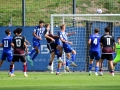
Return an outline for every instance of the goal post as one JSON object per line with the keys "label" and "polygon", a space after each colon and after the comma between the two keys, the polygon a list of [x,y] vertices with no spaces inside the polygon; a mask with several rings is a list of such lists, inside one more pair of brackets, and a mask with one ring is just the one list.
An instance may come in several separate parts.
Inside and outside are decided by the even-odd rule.
{"label": "goal post", "polygon": [[[88,71],[89,59],[89,49],[87,45],[88,40],[90,35],[93,34],[95,28],[99,28],[100,30],[100,35],[103,35],[104,33],[104,29],[106,26],[110,26],[111,30],[111,32],[110,32],[115,38],[116,39],[119,35],[120,37],[120,14],[51,14],[51,29],[52,33],[56,35],[60,28],[59,29],[60,24],[65,23],[66,25],[66,32],[70,32],[74,31],[77,33],[74,35],[69,37],[68,39],[73,42],[73,46],[72,44],[73,49],[75,49],[77,54],[76,55],[76,59],[75,61],[78,66],[77,68],[70,67],[70,70],[73,71]],[[106,60],[105,60],[103,65],[104,69],[104,70],[108,70],[108,64]],[[57,61],[55,58],[53,65],[53,69],[56,70],[57,66]],[[119,63],[116,68],[116,70],[120,70],[119,67],[120,69]],[[65,55],[63,55],[64,58],[62,59],[65,59]],[[65,71],[64,68],[61,70]],[[94,64],[95,66],[95,63]],[[94,68],[93,69],[94,71]]]}

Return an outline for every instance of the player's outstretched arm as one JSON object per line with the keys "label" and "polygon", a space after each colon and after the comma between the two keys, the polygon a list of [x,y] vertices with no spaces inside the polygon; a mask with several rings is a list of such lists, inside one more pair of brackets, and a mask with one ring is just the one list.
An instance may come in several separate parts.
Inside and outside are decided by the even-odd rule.
{"label": "player's outstretched arm", "polygon": [[70,36],[77,33],[75,32],[71,32],[66,35],[68,36]]}
{"label": "player's outstretched arm", "polygon": [[55,39],[60,37],[57,35],[52,35],[52,37]]}
{"label": "player's outstretched arm", "polygon": [[55,41],[53,38],[46,34],[45,33],[45,38],[52,39],[50,40]]}
{"label": "player's outstretched arm", "polygon": [[64,43],[74,44],[71,42],[67,41],[60,37],[60,40]]}

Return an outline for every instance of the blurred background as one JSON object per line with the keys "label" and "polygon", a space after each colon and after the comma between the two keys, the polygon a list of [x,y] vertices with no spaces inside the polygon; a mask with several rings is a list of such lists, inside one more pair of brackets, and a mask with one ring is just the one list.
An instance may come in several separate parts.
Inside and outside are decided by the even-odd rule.
{"label": "blurred background", "polygon": [[100,8],[102,9],[104,15],[105,14],[116,14],[120,12],[120,0],[0,0],[0,26],[33,26],[37,25],[39,20],[43,20],[47,23],[51,22],[50,21],[50,15],[53,14],[71,14],[75,13],[78,14],[95,14],[97,9]]}

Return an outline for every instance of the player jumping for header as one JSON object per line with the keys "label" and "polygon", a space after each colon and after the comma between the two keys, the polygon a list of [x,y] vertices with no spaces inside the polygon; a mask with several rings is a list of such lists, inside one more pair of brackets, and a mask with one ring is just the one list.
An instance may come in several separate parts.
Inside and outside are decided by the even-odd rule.
{"label": "player jumping for header", "polygon": [[76,55],[76,51],[74,50],[73,49],[70,44],[72,44],[72,42],[68,41],[67,35],[68,36],[69,36],[73,34],[75,34],[75,32],[71,33],[67,33],[65,32],[66,28],[65,24],[61,24],[63,25],[60,25],[60,30],[61,28],[60,35],[60,40],[61,40],[63,44],[63,48],[66,54],[67,54],[66,65],[66,69],[65,67],[66,71],[70,72],[69,71],[69,62],[71,57],[70,53],[72,53],[72,64],[71,65],[75,67],[76,67],[78,66],[74,63]]}
{"label": "player jumping for header", "polygon": [[[50,24],[46,24],[45,26],[46,28],[44,34],[47,41],[47,46],[50,52],[51,56],[49,64],[47,68],[50,70],[52,70],[51,66],[55,56],[56,53],[58,59],[60,56],[59,52],[57,52],[57,46],[58,46],[55,42],[55,38],[59,38],[59,37],[52,34],[50,28]],[[58,68],[56,74],[57,75],[59,75],[61,66],[62,66],[62,63],[58,63]]]}
{"label": "player jumping for header", "polygon": [[[43,28],[44,22],[45,21],[39,21],[39,26],[36,26],[33,33],[33,46],[34,48],[27,57],[28,61],[30,61],[30,62],[33,67],[33,61],[36,57],[38,55],[40,46],[40,41],[42,40],[42,36],[45,30],[44,26]],[[33,56],[33,57],[30,56],[34,55]],[[32,59],[32,60],[31,61],[31,59]]]}

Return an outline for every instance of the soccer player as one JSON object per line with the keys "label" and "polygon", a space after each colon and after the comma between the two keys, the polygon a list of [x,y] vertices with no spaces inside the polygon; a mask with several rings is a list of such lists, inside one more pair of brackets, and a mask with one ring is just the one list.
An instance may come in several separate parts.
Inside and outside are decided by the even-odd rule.
{"label": "soccer player", "polygon": [[[0,63],[0,67],[4,61],[4,59],[5,61],[7,57],[8,62],[11,62],[13,57],[11,48],[12,42],[12,37],[10,36],[11,34],[10,30],[8,29],[6,30],[5,31],[5,32],[7,36],[2,39],[2,42],[1,46],[3,47],[3,51]],[[14,66],[12,67],[13,69],[14,71]],[[9,72],[10,75],[12,72]],[[14,76],[14,74],[11,75]]]}
{"label": "soccer player", "polygon": [[19,58],[21,61],[22,63],[23,61],[23,68],[24,76],[27,77],[28,76],[26,72],[27,70],[27,65],[25,57],[25,50],[27,54],[28,52],[27,47],[25,41],[25,37],[21,35],[22,33],[22,28],[18,28],[16,29],[17,35],[14,36],[12,40],[12,44],[14,51],[13,49],[14,54],[13,52],[13,57],[10,67],[10,72],[12,72],[10,75],[11,77],[13,72],[14,74],[13,66],[15,62],[19,62]]}
{"label": "soccer player", "polygon": [[117,40],[118,41],[115,46],[116,57],[115,58],[113,62],[113,63],[114,68],[119,61],[120,63],[120,55],[119,57],[120,53],[120,37],[118,37]]}
{"label": "soccer player", "polygon": [[[33,61],[39,53],[40,43],[41,39],[42,41],[42,36],[45,30],[44,26],[43,28],[44,23],[45,22],[41,20],[40,22],[39,20],[39,26],[36,26],[33,33],[33,46],[34,48],[27,57],[28,61],[30,61],[30,62],[33,67]],[[33,56],[32,57],[32,55],[33,55]],[[31,59],[32,59],[32,60],[31,61]]]}
{"label": "soccer player", "polygon": [[[53,61],[55,57],[55,54],[57,54],[57,58],[59,58],[59,51],[57,51],[57,44],[55,42],[55,38],[60,38],[57,36],[52,35],[52,34],[50,30],[50,24],[46,24],[45,26],[46,28],[44,34],[47,41],[47,46],[50,52],[51,56],[49,64],[47,68],[50,70],[52,70],[51,66]],[[57,75],[59,75],[61,66],[63,65],[59,62],[58,64],[58,68],[56,74]]]}
{"label": "soccer player", "polygon": [[100,75],[103,75],[102,70],[102,63],[104,59],[108,60],[108,61],[110,68],[110,72],[113,77],[114,75],[114,69],[112,59],[113,61],[113,50],[114,52],[113,47],[115,47],[115,41],[113,36],[109,34],[110,30],[110,27],[106,27],[105,30],[105,34],[101,37],[100,41],[102,48],[102,53],[101,58],[99,64],[100,62],[100,67],[99,65],[100,69]]}
{"label": "soccer player", "polygon": [[94,29],[94,34],[91,35],[89,39],[88,44],[90,47],[90,56],[89,69],[89,75],[92,75],[91,71],[92,71],[93,60],[95,59],[96,61],[95,71],[95,75],[98,76],[99,65],[100,55],[100,38],[101,36],[97,33],[99,33],[99,29],[97,28]]}
{"label": "soccer player", "polygon": [[73,49],[70,44],[72,44],[72,42],[68,41],[67,35],[68,36],[69,36],[73,34],[75,34],[75,32],[71,33],[67,33],[65,32],[66,28],[65,24],[61,24],[63,25],[60,25],[60,30],[61,28],[60,35],[60,40],[62,41],[63,45],[64,52],[67,54],[66,65],[66,69],[65,67],[66,71],[70,72],[69,71],[69,62],[71,57],[70,53],[72,53],[72,61],[71,65],[75,67],[77,67],[77,65],[73,62],[75,61],[76,51],[74,50]]}
{"label": "soccer player", "polygon": [[[3,64],[4,60],[2,60],[0,61],[0,67]],[[14,35],[17,35],[16,30],[13,31]],[[2,46],[2,48],[4,43],[0,44],[0,46]],[[11,32],[10,32],[10,35],[11,35]],[[4,42],[4,39],[3,39],[3,42]],[[10,30],[8,29],[10,31]],[[9,35],[8,35],[9,36]],[[12,38],[12,37],[11,37]],[[12,39],[11,39],[12,40]],[[11,42],[12,43],[12,42]],[[11,47],[11,46],[10,46]],[[12,51],[11,52],[12,52]],[[12,60],[11,61],[12,61]],[[13,75],[14,76],[14,75]]]}

